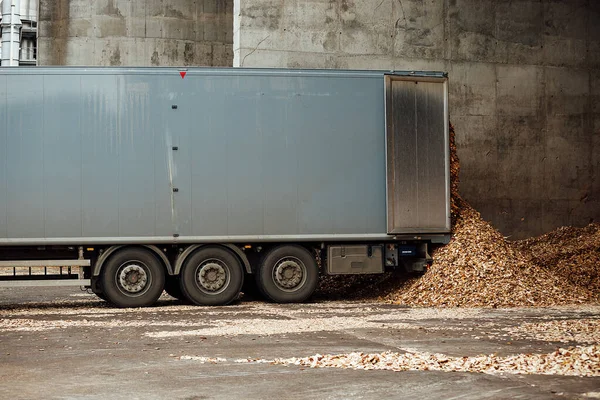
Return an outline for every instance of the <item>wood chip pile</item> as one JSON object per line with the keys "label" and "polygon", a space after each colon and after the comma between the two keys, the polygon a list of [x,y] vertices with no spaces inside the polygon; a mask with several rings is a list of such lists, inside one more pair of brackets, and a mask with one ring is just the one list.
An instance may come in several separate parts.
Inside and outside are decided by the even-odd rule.
{"label": "wood chip pile", "polygon": [[572,228],[562,228],[538,238],[517,242],[509,242],[458,194],[460,164],[456,152],[453,126],[450,131],[451,155],[451,206],[453,233],[450,243],[435,250],[432,256],[435,261],[424,275],[417,277],[400,279],[396,276],[387,275],[383,277],[326,277],[322,280],[317,297],[336,298],[374,298],[395,303],[413,306],[453,307],[490,307],[545,306],[591,302],[599,301],[600,241],[600,229],[596,223],[582,229]]}
{"label": "wood chip pile", "polygon": [[600,294],[600,224],[593,223],[584,228],[562,227],[539,237],[516,242],[515,246],[526,254],[531,262],[543,267],[578,287],[583,287]]}
{"label": "wood chip pile", "polygon": [[423,306],[480,306],[484,307],[543,306],[589,302],[594,300],[594,294],[587,289],[574,285],[533,262],[513,244],[508,241],[463,200],[456,198],[459,210],[454,227],[453,238],[449,244],[440,248],[433,254],[434,264],[424,275],[388,294],[386,299],[399,303]]}

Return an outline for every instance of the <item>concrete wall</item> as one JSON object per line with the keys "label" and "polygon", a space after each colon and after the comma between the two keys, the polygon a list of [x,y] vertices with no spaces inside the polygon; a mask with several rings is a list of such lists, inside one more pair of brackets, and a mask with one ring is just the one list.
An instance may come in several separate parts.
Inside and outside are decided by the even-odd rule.
{"label": "concrete wall", "polygon": [[600,2],[592,0],[539,1],[526,0],[234,0],[234,66],[444,70],[449,72],[451,121],[456,126],[461,167],[461,193],[489,220],[506,235],[516,239],[539,234],[562,225],[584,225],[593,220],[600,221]]}
{"label": "concrete wall", "polygon": [[40,0],[40,12],[38,44],[39,48],[38,65],[180,66],[185,65],[232,66],[232,20],[233,0]]}

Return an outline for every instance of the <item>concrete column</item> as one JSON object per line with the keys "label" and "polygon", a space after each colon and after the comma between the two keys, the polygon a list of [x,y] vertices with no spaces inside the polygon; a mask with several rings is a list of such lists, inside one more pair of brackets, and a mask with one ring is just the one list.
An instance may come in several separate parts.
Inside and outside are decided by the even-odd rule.
{"label": "concrete column", "polygon": [[20,17],[20,0],[2,0],[2,20],[0,26],[2,33],[2,47],[1,66],[19,66],[20,35],[21,22]]}
{"label": "concrete column", "polygon": [[241,45],[241,41],[240,34],[241,36],[240,17],[241,9],[240,0],[234,0],[233,3],[233,67],[240,67],[241,60],[240,59]]}

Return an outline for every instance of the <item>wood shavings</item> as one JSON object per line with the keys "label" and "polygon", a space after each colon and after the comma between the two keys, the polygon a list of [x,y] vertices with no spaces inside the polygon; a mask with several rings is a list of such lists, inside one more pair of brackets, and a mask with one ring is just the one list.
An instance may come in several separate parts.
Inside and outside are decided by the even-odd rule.
{"label": "wood shavings", "polygon": [[312,368],[344,368],[362,370],[380,370],[403,371],[416,370],[425,371],[467,372],[494,374],[502,373],[521,374],[533,374],[583,376],[600,376],[600,345],[561,348],[551,353],[543,354],[518,354],[504,357],[500,357],[493,354],[470,357],[455,357],[437,353],[418,352],[406,353],[387,352],[374,354],[358,353],[331,355],[317,355],[301,358],[277,359],[272,364],[295,365],[304,366]]}
{"label": "wood shavings", "polygon": [[214,357],[194,356],[190,356],[184,355],[179,357],[180,360],[189,360],[198,362],[202,364],[206,363],[210,363],[213,364],[225,362],[228,361],[224,358],[220,357]]}
{"label": "wood shavings", "polygon": [[600,343],[600,319],[568,319],[566,320],[560,320],[537,323],[525,323],[517,327],[512,327],[505,330],[513,337],[546,341],[568,343],[568,342],[589,343]]}
{"label": "wood shavings", "polygon": [[440,248],[433,254],[434,264],[423,276],[391,293],[386,298],[391,302],[422,306],[476,306],[489,307],[544,306],[595,301],[596,297],[591,291],[574,285],[530,261],[527,256],[509,242],[461,198],[455,198],[458,208],[452,241],[447,245]]}
{"label": "wood shavings", "polygon": [[561,227],[551,232],[536,238],[515,242],[515,246],[525,254],[529,261],[542,267],[575,285],[586,288],[597,293],[600,292],[600,224],[593,223],[584,228],[566,227]]}

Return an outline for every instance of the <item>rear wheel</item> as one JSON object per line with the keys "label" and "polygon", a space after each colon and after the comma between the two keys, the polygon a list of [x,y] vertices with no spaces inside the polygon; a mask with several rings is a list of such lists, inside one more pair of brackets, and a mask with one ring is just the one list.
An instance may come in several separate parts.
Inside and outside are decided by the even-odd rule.
{"label": "rear wheel", "polygon": [[160,262],[152,253],[147,250],[135,248],[128,248],[118,251],[109,257],[101,273],[101,284],[102,292],[108,301],[119,307],[144,307],[154,304],[163,291],[165,280],[164,270]]}
{"label": "rear wheel", "polygon": [[180,276],[181,289],[186,298],[198,305],[226,305],[237,298],[242,287],[244,274],[241,264],[233,253],[221,247],[204,247],[192,254],[183,264]]}
{"label": "rear wheel", "polygon": [[106,297],[103,292],[101,287],[100,278],[98,277],[93,277],[91,280],[91,289],[94,294],[101,299],[105,301],[107,301]]}
{"label": "rear wheel", "polygon": [[315,259],[305,248],[297,246],[285,245],[275,248],[267,253],[260,264],[256,275],[257,285],[259,289],[265,296],[273,301],[280,303],[289,303],[302,302],[306,300],[312,295],[316,288],[318,281],[318,268]]}

